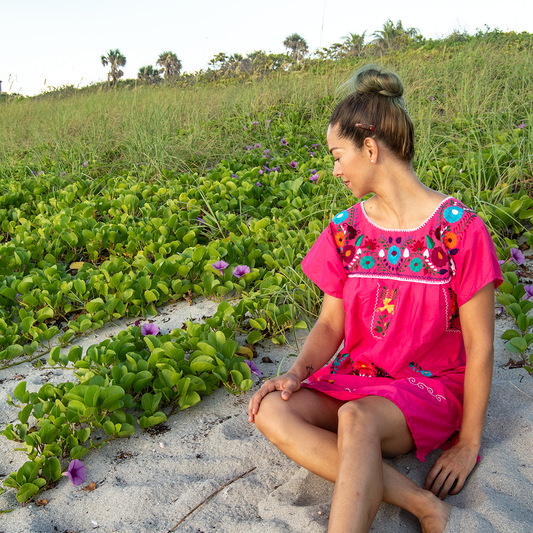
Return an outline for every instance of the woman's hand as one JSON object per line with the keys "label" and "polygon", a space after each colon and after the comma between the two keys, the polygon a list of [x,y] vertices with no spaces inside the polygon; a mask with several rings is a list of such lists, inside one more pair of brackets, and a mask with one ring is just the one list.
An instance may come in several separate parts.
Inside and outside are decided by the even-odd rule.
{"label": "woman's hand", "polygon": [[268,394],[276,390],[282,391],[281,396],[282,399],[287,400],[291,397],[292,393],[300,389],[301,385],[301,381],[296,374],[290,371],[285,374],[266,381],[250,400],[248,412],[249,416],[249,422],[253,423],[255,414],[257,414],[262,399]]}
{"label": "woman's hand", "polygon": [[424,489],[429,490],[442,500],[449,494],[452,495],[458,494],[462,489],[467,478],[476,464],[479,450],[479,446],[472,446],[458,442],[457,444],[441,454],[430,471],[427,477]]}

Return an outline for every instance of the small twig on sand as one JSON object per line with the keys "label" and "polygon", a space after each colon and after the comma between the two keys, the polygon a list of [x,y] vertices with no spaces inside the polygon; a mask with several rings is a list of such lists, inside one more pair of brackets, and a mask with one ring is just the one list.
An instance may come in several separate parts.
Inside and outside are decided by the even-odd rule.
{"label": "small twig on sand", "polygon": [[230,481],[223,485],[207,497],[195,507],[184,516],[173,528],[168,531],[168,533],[171,533],[176,530],[177,527],[183,522],[195,511],[207,501],[229,485],[256,469],[258,467],[253,467],[253,468],[241,474],[234,478]]}
{"label": "small twig on sand", "polygon": [[511,385],[512,385],[520,392],[529,398],[533,400],[533,397],[529,395],[516,386],[516,385],[509,380],[508,380]]}

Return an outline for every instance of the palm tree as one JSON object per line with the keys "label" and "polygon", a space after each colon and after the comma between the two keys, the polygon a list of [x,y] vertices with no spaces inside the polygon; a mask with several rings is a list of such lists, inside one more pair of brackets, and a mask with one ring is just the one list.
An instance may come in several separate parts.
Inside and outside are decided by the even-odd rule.
{"label": "palm tree", "polygon": [[178,58],[176,54],[170,51],[167,51],[160,54],[156,64],[163,68],[160,69],[160,73],[164,72],[164,76],[166,80],[172,79],[176,77],[180,74],[182,67],[182,63]]}
{"label": "palm tree", "polygon": [[149,66],[144,66],[139,69],[138,74],[138,79],[143,82],[148,83],[155,83],[161,81],[160,74],[160,70],[156,69],[151,65],[147,65]]}
{"label": "palm tree", "polygon": [[344,40],[343,44],[347,54],[353,56],[358,57],[362,54],[365,44],[364,45],[366,30],[361,35],[354,33],[349,32],[348,35],[342,37]]}
{"label": "palm tree", "polygon": [[283,44],[286,48],[291,50],[292,60],[297,62],[305,56],[308,52],[308,45],[305,39],[298,34],[297,33],[293,33],[284,40]]}
{"label": "palm tree", "polygon": [[391,50],[396,50],[407,44],[413,40],[417,40],[422,38],[420,32],[415,28],[410,28],[404,29],[401,20],[397,21],[396,26],[389,18],[384,24],[382,30],[377,31],[373,34],[374,40],[371,42],[378,47],[382,53]]}
{"label": "palm tree", "polygon": [[110,70],[108,74],[108,84],[111,78],[113,82],[113,86],[115,86],[116,82],[119,78],[123,76],[123,71],[118,68],[126,65],[126,58],[122,54],[118,48],[114,50],[110,49],[107,55],[102,55],[101,58],[102,65],[105,66],[110,65]]}

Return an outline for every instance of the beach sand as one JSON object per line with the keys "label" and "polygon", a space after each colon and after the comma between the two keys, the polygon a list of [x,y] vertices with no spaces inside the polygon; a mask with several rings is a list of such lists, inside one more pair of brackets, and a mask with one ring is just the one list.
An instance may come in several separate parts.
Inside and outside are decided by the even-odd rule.
{"label": "beach sand", "polygon": [[[22,508],[15,498],[15,492],[9,488],[0,498],[0,511],[14,509],[0,515],[0,533],[119,532],[244,533],[325,532],[334,486],[293,463],[265,439],[247,419],[247,402],[263,381],[256,382],[247,395],[232,397],[223,388],[206,397],[197,405],[171,417],[160,434],[143,433],[138,427],[135,436],[107,443],[101,450],[92,451],[83,458],[87,471],[87,482],[77,488],[66,478],[61,478],[57,486],[37,496],[48,503],[41,507],[32,502]],[[482,460],[475,468],[461,493],[446,499],[450,504],[469,511],[460,515],[456,526],[448,528],[447,532],[480,532],[525,533],[533,531],[533,378],[523,369],[504,368],[509,359],[499,335],[512,324],[509,318],[497,318],[496,325],[494,380],[481,451]],[[59,383],[73,378],[71,372],[58,369],[40,369],[26,363],[0,372],[0,427],[16,422],[17,410],[5,403],[22,375],[30,391],[38,390],[45,382]],[[191,306],[185,302],[162,308],[159,316],[151,318],[165,333],[181,325],[186,320],[210,316],[215,312],[217,304],[201,298]],[[420,532],[421,528],[413,514],[383,503],[371,529],[373,533]],[[440,451],[434,451],[422,464],[412,453],[387,461],[421,486]],[[266,377],[274,375],[280,360],[296,348],[274,346],[269,340],[259,343],[256,362]],[[13,450],[18,445],[0,436],[0,480],[23,465],[25,454]],[[124,318],[118,326],[110,325],[77,342],[85,348],[115,334],[134,321]],[[97,485],[94,491],[81,490],[90,481]],[[262,363],[262,357],[269,357],[274,363]],[[286,370],[293,361],[289,358],[283,366]]]}

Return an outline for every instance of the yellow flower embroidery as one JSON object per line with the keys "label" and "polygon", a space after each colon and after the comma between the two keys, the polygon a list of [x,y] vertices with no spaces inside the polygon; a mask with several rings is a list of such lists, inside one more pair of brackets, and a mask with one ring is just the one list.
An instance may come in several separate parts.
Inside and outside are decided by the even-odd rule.
{"label": "yellow flower embroidery", "polygon": [[380,308],[379,307],[379,311],[385,311],[385,310],[390,314],[394,314],[394,304],[391,304],[392,298],[385,298],[383,301],[384,306]]}

